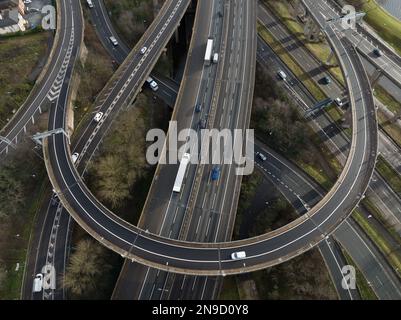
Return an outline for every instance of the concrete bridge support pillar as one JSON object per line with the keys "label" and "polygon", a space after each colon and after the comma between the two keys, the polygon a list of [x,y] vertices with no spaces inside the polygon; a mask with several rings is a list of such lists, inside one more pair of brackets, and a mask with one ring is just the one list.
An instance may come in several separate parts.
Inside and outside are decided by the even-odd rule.
{"label": "concrete bridge support pillar", "polygon": [[292,8],[292,14],[294,18],[300,17],[299,18],[303,21],[307,13],[306,9],[300,0],[294,0],[290,2],[290,8]]}
{"label": "concrete bridge support pillar", "polygon": [[178,27],[180,26],[179,24],[176,30],[175,31],[175,39],[176,43],[179,43],[179,37],[180,39],[179,35],[179,31]]}
{"label": "concrete bridge support pillar", "polygon": [[342,119],[341,118],[342,124],[341,122],[341,127],[345,129],[351,128],[352,124],[352,117],[351,108],[349,105],[346,110]]}
{"label": "concrete bridge support pillar", "polygon": [[397,121],[397,120],[401,119],[401,110],[399,111],[398,112],[394,114],[394,116],[391,120],[392,123],[396,123]]}
{"label": "concrete bridge support pillar", "polygon": [[381,69],[376,69],[375,71],[370,78],[370,80],[369,78],[372,88],[374,88],[374,87],[380,79],[380,78],[382,75],[383,74]]}
{"label": "concrete bridge support pillar", "polygon": [[328,66],[332,67],[337,65],[336,60],[334,60],[332,59],[336,56],[335,55],[332,49],[330,47],[330,53],[326,61],[325,60],[325,65]]}

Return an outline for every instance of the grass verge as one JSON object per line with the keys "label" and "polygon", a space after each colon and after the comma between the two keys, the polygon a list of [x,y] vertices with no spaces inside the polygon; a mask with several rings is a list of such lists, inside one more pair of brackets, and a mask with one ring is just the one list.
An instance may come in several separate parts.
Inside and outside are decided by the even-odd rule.
{"label": "grass verge", "polygon": [[364,19],[372,28],[374,28],[379,35],[381,37],[386,41],[401,55],[401,21],[397,19],[390,14],[385,10],[374,0],[367,1],[357,0],[349,0],[349,2],[357,7],[357,9],[366,12]]}
{"label": "grass verge", "polygon": [[401,111],[401,103],[397,100],[381,86],[378,83],[375,87],[374,92],[374,96],[385,105],[388,109],[394,113],[397,113]]}
{"label": "grass verge", "polygon": [[[265,26],[258,22],[257,29],[259,34],[272,48],[279,56],[282,60],[291,70],[298,78],[304,78],[305,73],[301,66],[288,54],[286,50],[279,42],[275,40],[271,33],[267,30]],[[306,87],[318,101],[325,100],[326,96],[320,88],[316,86],[313,80],[308,78],[302,81]]]}
{"label": "grass verge", "polygon": [[378,122],[381,128],[387,135],[391,137],[398,146],[401,147],[401,131],[397,124],[393,123],[390,117],[387,116],[382,110],[378,109],[377,112]]}
{"label": "grass verge", "polygon": [[[312,43],[307,41],[304,35],[304,28],[299,23],[293,16],[290,12],[287,4],[277,1],[266,0],[264,1],[280,20],[298,40],[302,42],[305,46],[312,54],[316,58],[320,61],[327,61],[331,52],[330,46],[326,42],[322,42]],[[341,69],[342,68],[338,67],[328,67],[328,70],[337,81],[344,85],[345,84]]]}
{"label": "grass verge", "polygon": [[366,279],[363,274],[354,262],[350,255],[344,250],[342,250],[346,260],[348,264],[354,266],[356,271],[356,285],[362,300],[378,300],[378,299],[375,293],[372,288],[368,283]]}
{"label": "grass verge", "polygon": [[377,161],[376,170],[380,173],[395,192],[400,196],[401,196],[401,178],[400,176],[394,169],[384,158],[382,155],[378,155]]}
{"label": "grass verge", "polygon": [[385,256],[390,264],[398,275],[401,276],[401,259],[400,255],[396,252],[394,250],[382,236],[374,226],[370,224],[368,220],[356,209],[353,214],[353,217],[355,220],[361,227],[373,242],[377,245],[380,250]]}
{"label": "grass verge", "polygon": [[47,43],[48,33],[43,32],[21,36],[17,36],[4,38],[0,38],[0,127],[3,127],[11,117],[20,107],[25,101],[32,89],[35,82],[35,75],[39,72],[35,71],[38,64],[44,57],[47,49]]}

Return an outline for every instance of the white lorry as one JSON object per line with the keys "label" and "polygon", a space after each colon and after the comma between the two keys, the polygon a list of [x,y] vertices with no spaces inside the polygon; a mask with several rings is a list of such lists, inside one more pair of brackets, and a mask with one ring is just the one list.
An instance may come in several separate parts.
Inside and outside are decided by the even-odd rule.
{"label": "white lorry", "polygon": [[175,181],[173,189],[174,192],[178,193],[182,192],[181,191],[182,184],[184,179],[188,164],[190,163],[190,154],[186,153],[182,157],[179,168]]}
{"label": "white lorry", "polygon": [[205,51],[205,56],[204,60],[206,65],[210,65],[211,63],[212,56],[213,50],[213,46],[214,40],[211,38],[210,37],[207,41],[206,52]]}

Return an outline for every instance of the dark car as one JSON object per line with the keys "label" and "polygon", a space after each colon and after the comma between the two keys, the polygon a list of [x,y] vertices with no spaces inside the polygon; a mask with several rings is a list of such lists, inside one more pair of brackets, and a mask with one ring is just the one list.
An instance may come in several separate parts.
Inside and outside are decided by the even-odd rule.
{"label": "dark car", "polygon": [[58,195],[55,193],[54,193],[51,199],[51,205],[54,206],[58,205],[59,201]]}
{"label": "dark car", "polygon": [[331,83],[331,79],[327,76],[326,76],[321,79],[321,83],[327,85]]}
{"label": "dark car", "polygon": [[202,129],[206,129],[206,121],[205,119],[201,119],[200,121],[199,119],[199,128]]}
{"label": "dark car", "polygon": [[195,110],[197,113],[201,112],[202,108],[202,105],[200,104],[196,104],[195,109]]}
{"label": "dark car", "polygon": [[373,50],[373,52],[377,57],[381,57],[383,54],[383,53],[380,49],[376,48]]}

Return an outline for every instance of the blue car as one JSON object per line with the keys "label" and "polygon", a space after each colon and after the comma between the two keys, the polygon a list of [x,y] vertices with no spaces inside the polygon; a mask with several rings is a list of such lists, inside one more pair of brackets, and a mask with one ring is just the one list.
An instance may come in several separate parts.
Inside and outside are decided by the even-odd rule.
{"label": "blue car", "polygon": [[195,112],[199,113],[199,111],[200,113],[202,109],[202,105],[201,104],[197,104],[195,107]]}
{"label": "blue car", "polygon": [[218,167],[214,167],[212,171],[211,177],[212,181],[215,181],[219,179],[220,173],[220,168]]}

